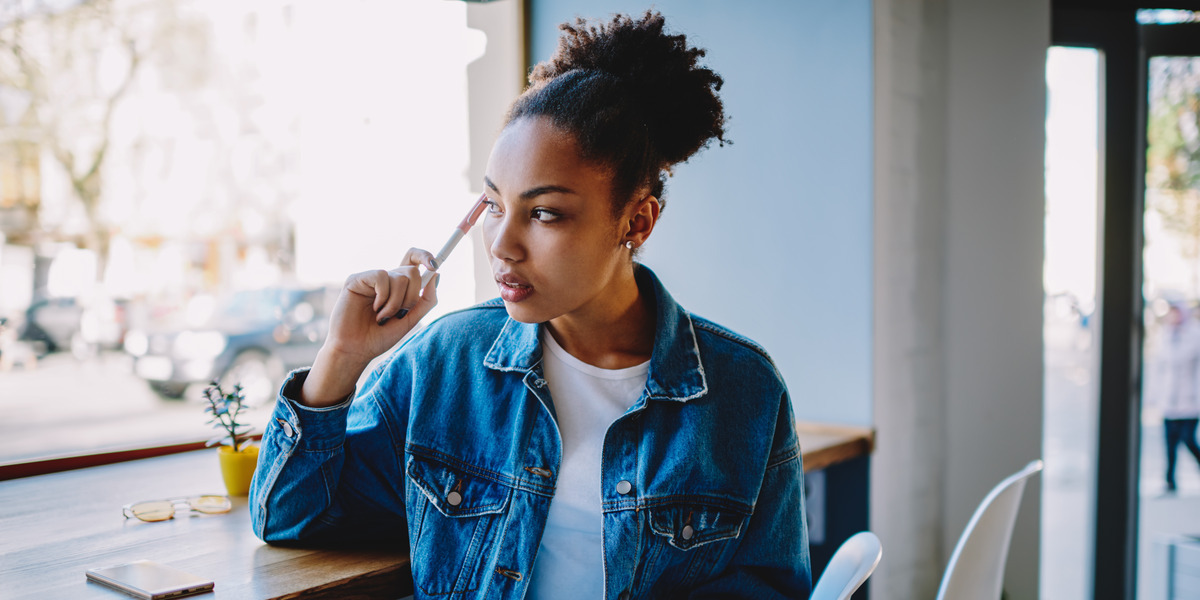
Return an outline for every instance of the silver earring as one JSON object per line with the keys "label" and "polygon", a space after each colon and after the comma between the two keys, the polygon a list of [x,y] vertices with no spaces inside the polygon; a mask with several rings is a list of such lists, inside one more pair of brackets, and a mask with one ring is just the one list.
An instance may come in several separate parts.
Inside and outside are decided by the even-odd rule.
{"label": "silver earring", "polygon": [[633,243],[632,241],[628,241],[625,243],[625,247],[628,249],[632,250],[633,248]]}

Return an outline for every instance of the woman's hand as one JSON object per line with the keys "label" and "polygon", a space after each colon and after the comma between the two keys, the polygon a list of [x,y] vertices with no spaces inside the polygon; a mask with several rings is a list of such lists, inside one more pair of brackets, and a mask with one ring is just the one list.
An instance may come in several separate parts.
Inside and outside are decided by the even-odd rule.
{"label": "woman's hand", "polygon": [[395,345],[437,304],[436,285],[439,275],[435,275],[425,290],[420,290],[420,264],[432,269],[433,256],[429,251],[413,248],[406,253],[399,267],[389,271],[377,270],[357,273],[347,278],[331,314],[328,335],[303,385],[301,402],[309,406],[327,406],[339,402],[352,392],[359,377],[370,361]]}

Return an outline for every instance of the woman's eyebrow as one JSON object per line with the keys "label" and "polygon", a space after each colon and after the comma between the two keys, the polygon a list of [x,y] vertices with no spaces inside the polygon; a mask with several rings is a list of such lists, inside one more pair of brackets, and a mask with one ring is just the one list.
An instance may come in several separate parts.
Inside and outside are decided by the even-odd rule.
{"label": "woman's eyebrow", "polygon": [[[520,200],[529,200],[538,196],[550,193],[555,193],[575,195],[575,191],[564,186],[554,185],[546,185],[532,188],[519,194]],[[484,180],[486,186],[500,195],[500,189],[485,175]]]}

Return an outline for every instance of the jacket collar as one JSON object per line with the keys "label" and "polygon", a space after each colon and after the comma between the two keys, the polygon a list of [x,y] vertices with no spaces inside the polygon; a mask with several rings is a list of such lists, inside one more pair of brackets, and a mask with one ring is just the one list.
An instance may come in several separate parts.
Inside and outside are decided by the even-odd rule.
{"label": "jacket collar", "polygon": [[[676,303],[653,272],[643,265],[635,263],[635,276],[642,293],[653,291],[656,301],[656,325],[655,340],[646,385],[649,398],[684,402],[707,394],[707,383],[694,328],[689,314]],[[540,339],[542,324],[524,324],[508,318],[484,360],[484,366],[495,370],[528,372],[538,366],[542,358]]]}

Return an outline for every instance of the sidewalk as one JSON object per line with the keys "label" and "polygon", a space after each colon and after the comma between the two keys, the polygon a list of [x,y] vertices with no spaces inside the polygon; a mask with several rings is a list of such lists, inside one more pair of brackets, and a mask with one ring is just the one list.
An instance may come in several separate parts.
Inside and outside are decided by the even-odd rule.
{"label": "sidewalk", "polygon": [[1151,593],[1155,588],[1153,578],[1158,576],[1161,565],[1154,564],[1159,557],[1153,552],[1153,544],[1156,537],[1166,534],[1200,534],[1200,466],[1185,448],[1179,447],[1176,467],[1177,493],[1165,494],[1165,447],[1162,423],[1142,425],[1142,442],[1140,508],[1138,562],[1138,600],[1155,600]]}

